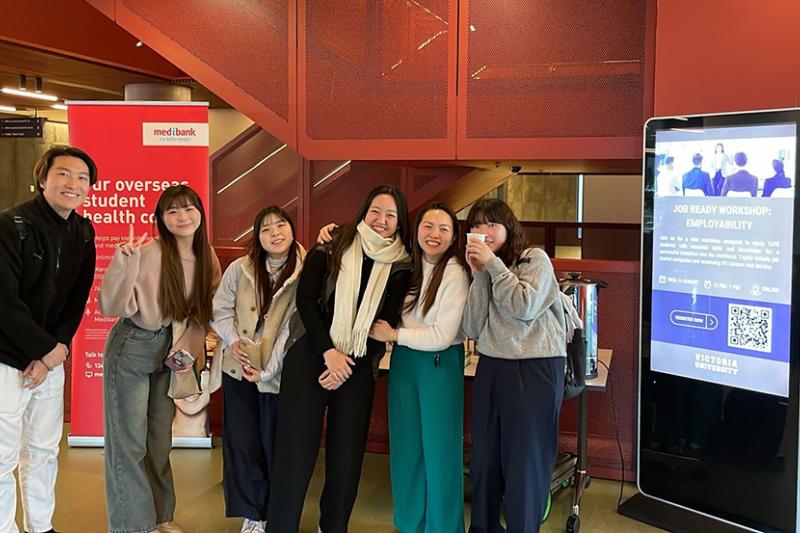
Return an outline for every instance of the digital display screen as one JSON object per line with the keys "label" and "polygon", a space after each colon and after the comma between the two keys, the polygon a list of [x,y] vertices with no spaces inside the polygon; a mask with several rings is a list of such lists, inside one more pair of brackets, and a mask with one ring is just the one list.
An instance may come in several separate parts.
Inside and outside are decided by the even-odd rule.
{"label": "digital display screen", "polygon": [[673,128],[656,130],[654,154],[650,358],[650,370],[787,398],[789,393],[793,231],[797,134],[795,122],[731,127]]}

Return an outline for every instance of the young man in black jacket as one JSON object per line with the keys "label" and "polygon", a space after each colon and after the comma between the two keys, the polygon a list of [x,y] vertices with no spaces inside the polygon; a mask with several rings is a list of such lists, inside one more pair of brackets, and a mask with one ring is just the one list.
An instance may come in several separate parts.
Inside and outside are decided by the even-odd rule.
{"label": "young man in black jacket", "polygon": [[55,506],[55,486],[57,471],[57,457],[63,424],[64,362],[69,352],[69,346],[81,320],[93,281],[95,265],[94,231],[90,222],[76,213],[97,178],[96,164],[84,151],[70,147],[57,147],[48,151],[37,161],[34,170],[38,193],[35,199],[0,213],[0,531],[18,533],[15,522],[16,500],[15,468],[19,470],[19,482],[23,500],[25,530],[30,533],[53,532],[52,519]]}

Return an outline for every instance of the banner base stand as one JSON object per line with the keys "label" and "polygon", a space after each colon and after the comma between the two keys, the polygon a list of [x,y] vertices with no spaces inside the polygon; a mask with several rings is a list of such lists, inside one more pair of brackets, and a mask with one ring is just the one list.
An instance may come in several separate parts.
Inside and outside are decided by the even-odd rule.
{"label": "banner base stand", "polygon": [[67,438],[67,442],[70,447],[97,447],[102,448],[104,445],[104,436],[78,436],[69,434]]}
{"label": "banner base stand", "polygon": [[172,444],[173,449],[176,448],[193,448],[210,449],[213,447],[212,442],[212,436],[206,437],[173,437]]}
{"label": "banner base stand", "polygon": [[[212,436],[206,437],[172,437],[172,448],[190,448],[209,449],[213,448],[212,440]],[[68,446],[73,447],[93,447],[102,448],[104,445],[104,438],[101,436],[82,436],[68,435],[67,440]]]}
{"label": "banner base stand", "polygon": [[691,533],[701,531],[713,531],[717,533],[740,533],[753,530],[741,528],[727,522],[722,522],[700,514],[637,493],[624,502],[617,510],[618,514],[674,533]]}

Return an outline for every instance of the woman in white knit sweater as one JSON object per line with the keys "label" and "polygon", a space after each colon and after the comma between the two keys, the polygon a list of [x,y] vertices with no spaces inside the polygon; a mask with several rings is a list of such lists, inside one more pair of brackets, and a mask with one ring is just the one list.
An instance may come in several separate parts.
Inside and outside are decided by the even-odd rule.
{"label": "woman in white knit sweater", "polygon": [[402,318],[402,326],[395,330],[381,320],[374,324],[371,334],[374,339],[394,341],[389,380],[389,399],[390,457],[395,526],[401,533],[463,533],[463,390],[464,346],[460,326],[469,286],[469,279],[461,250],[457,219],[447,205],[439,202],[425,207],[417,216],[414,251],[414,271]]}

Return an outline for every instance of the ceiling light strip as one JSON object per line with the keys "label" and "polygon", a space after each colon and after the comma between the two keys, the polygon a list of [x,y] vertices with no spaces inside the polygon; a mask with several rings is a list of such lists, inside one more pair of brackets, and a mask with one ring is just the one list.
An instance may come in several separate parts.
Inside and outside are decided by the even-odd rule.
{"label": "ceiling light strip", "polygon": [[42,93],[38,93],[26,91],[20,91],[20,90],[7,87],[3,87],[1,91],[2,93],[7,94],[18,96],[55,102],[60,99],[56,96]]}

